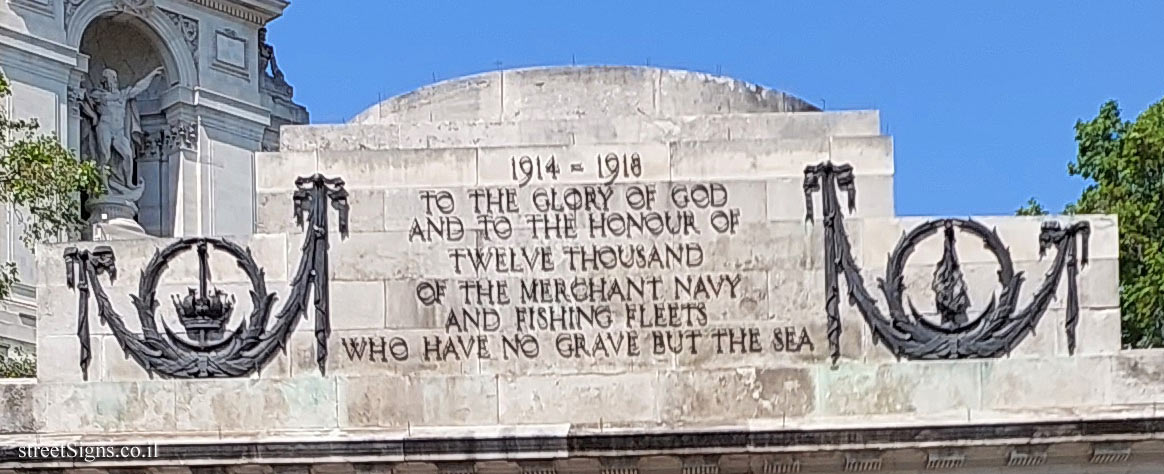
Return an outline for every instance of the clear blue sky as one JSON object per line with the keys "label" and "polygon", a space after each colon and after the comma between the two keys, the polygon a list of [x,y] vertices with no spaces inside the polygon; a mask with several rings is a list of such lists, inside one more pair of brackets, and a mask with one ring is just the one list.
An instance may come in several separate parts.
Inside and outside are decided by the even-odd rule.
{"label": "clear blue sky", "polygon": [[485,1],[293,0],[284,17],[270,24],[270,38],[299,102],[307,105],[315,123],[340,123],[380,100],[440,80],[502,67],[571,64],[646,64],[723,74],[788,92],[830,109],[880,109],[884,129],[894,137],[896,160],[896,207],[899,215],[1009,214],[1033,195],[1055,211],[1078,196],[1084,181],[1066,175],[1066,165],[1075,155],[1073,123],[1093,117],[1104,100],[1117,99],[1129,120],[1164,95],[1164,1],[1112,2],[999,1],[943,2],[606,1]]}

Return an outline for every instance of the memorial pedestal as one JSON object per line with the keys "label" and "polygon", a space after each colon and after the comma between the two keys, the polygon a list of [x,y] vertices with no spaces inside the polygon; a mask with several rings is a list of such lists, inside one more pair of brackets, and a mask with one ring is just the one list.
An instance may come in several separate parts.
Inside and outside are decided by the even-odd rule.
{"label": "memorial pedestal", "polygon": [[89,215],[90,237],[94,240],[129,240],[146,238],[148,235],[142,226],[135,220],[138,210],[136,203],[132,200],[125,197],[113,196],[104,196],[99,198],[90,199],[85,205],[87,211]]}

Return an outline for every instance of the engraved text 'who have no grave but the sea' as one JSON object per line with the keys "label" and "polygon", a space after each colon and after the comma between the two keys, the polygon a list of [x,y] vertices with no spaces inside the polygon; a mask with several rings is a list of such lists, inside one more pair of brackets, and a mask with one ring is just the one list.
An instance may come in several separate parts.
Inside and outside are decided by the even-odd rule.
{"label": "engraved text 'who have no grave but the sea'", "polygon": [[[760,327],[735,314],[745,307],[766,315],[767,282],[762,272],[712,271],[705,269],[710,259],[706,242],[736,234],[741,227],[741,209],[732,205],[728,186],[717,182],[641,182],[642,158],[636,153],[599,153],[591,163],[562,163],[554,156],[512,156],[509,164],[513,185],[458,189],[419,189],[412,192],[421,212],[413,217],[407,234],[411,251],[440,252],[449,277],[419,279],[413,289],[419,305],[430,308],[439,327],[430,331],[340,337],[346,359],[374,362],[463,362],[476,360],[559,359],[631,360],[674,356],[713,357],[746,354],[813,351],[816,347],[806,327],[786,325]],[[580,175],[588,169],[597,171],[597,184],[565,184],[557,181],[560,175]]]}

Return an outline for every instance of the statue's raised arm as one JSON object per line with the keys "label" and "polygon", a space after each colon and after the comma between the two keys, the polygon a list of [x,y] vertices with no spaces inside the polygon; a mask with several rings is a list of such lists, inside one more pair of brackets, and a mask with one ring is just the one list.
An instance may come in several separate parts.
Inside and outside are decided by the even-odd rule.
{"label": "statue's raised arm", "polygon": [[161,67],[158,67],[128,89],[127,89],[126,94],[127,98],[133,98],[145,91],[149,86],[154,78],[160,75],[165,69]]}

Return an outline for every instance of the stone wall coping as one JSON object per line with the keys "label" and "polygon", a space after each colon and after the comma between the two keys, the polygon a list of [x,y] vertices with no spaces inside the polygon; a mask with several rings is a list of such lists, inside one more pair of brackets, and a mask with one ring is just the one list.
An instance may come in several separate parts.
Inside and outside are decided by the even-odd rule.
{"label": "stone wall coping", "polygon": [[[964,430],[987,426],[1016,427],[1053,424],[1126,423],[1131,425],[1157,422],[1164,428],[1164,414],[1159,403],[1120,404],[1071,408],[1021,409],[1011,410],[971,409],[943,413],[918,415],[898,413],[879,415],[813,417],[782,420],[758,419],[736,424],[684,426],[623,426],[617,427],[568,424],[461,426],[415,426],[407,428],[332,428],[246,432],[165,432],[49,433],[22,433],[0,434],[0,448],[30,441],[131,444],[160,441],[170,444],[191,445],[215,445],[221,443],[293,443],[479,439],[483,440],[524,439],[552,439],[577,437],[630,436],[701,436],[721,434],[753,434],[799,432],[851,432],[855,433],[921,429]],[[1164,439],[1164,429],[1159,434]]]}
{"label": "stone wall coping", "polygon": [[[293,464],[316,463],[342,458],[342,462],[388,462],[547,458],[662,455],[702,453],[711,454],[745,452],[786,453],[880,449],[884,450],[945,447],[1039,445],[1061,443],[1128,442],[1164,439],[1164,417],[1126,418],[1115,420],[1085,420],[953,425],[928,425],[907,427],[770,430],[640,430],[634,433],[575,433],[537,436],[517,435],[494,437],[465,436],[454,438],[410,437],[358,438],[317,437],[297,440],[268,438],[263,440],[226,439],[211,441],[167,440],[163,442],[140,439],[126,444],[156,444],[158,457],[149,459],[98,461],[88,467],[117,466],[236,464]],[[18,458],[16,446],[0,438],[0,468],[19,467],[73,467],[73,463],[54,459]]]}

